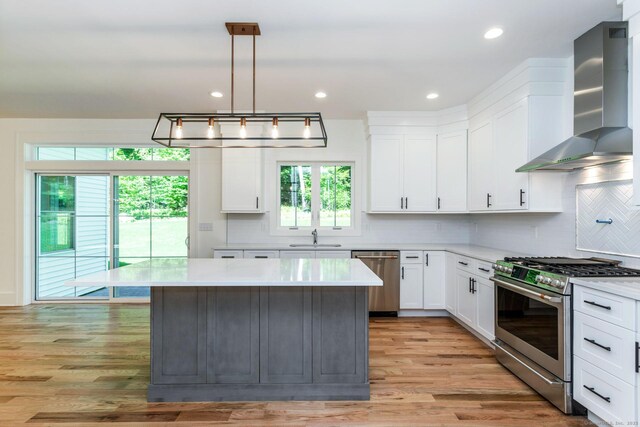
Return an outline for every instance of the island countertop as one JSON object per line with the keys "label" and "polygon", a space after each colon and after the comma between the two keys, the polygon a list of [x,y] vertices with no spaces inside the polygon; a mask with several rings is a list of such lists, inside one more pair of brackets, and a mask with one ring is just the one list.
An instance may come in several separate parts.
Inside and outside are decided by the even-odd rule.
{"label": "island countertop", "polygon": [[64,283],[69,286],[150,286],[154,287],[173,286],[229,286],[233,287],[256,286],[382,286],[382,280],[369,269],[362,261],[355,259],[223,259],[193,258],[191,259],[155,259],[81,277]]}

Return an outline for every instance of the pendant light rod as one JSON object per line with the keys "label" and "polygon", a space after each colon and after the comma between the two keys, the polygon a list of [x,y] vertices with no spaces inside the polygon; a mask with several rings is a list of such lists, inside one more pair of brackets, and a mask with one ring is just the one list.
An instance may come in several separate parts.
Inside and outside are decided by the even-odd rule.
{"label": "pendant light rod", "polygon": [[255,28],[254,26],[252,35],[253,43],[253,113],[255,116],[256,105],[255,101],[256,97],[256,91],[255,87],[256,87],[255,83],[256,77],[256,41]]}
{"label": "pendant light rod", "polygon": [[234,34],[231,34],[231,112],[233,115],[234,111]]}

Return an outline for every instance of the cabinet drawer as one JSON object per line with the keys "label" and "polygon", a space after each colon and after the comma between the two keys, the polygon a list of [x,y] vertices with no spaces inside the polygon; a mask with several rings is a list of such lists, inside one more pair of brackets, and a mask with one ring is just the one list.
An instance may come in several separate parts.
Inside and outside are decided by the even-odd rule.
{"label": "cabinet drawer", "polygon": [[476,269],[476,261],[473,259],[468,257],[457,255],[456,258],[456,267],[459,269],[475,274],[477,270]]}
{"label": "cabinet drawer", "polygon": [[627,298],[581,286],[575,284],[574,289],[574,310],[590,315],[597,318],[631,330],[635,329],[635,301]]}
{"label": "cabinet drawer", "polygon": [[243,251],[239,250],[215,250],[214,253],[214,258],[220,259],[225,258],[223,259],[230,258],[243,258]]}
{"label": "cabinet drawer", "polygon": [[256,251],[244,251],[244,258],[258,258],[256,259],[265,258],[279,258],[279,251],[266,251],[258,250]]}
{"label": "cabinet drawer", "polygon": [[402,251],[401,254],[401,263],[406,264],[412,264],[417,263],[422,264],[423,259],[423,255],[422,251]]}
{"label": "cabinet drawer", "polygon": [[636,420],[635,399],[635,391],[633,386],[619,379],[578,357],[574,357],[574,399],[583,405],[590,411],[609,423],[620,422],[625,423]]}
{"label": "cabinet drawer", "polygon": [[475,274],[482,278],[488,279],[493,275],[492,264],[492,263],[477,260],[476,263],[475,270]]}
{"label": "cabinet drawer", "polygon": [[579,357],[626,382],[633,382],[635,375],[635,333],[619,326],[612,325],[607,322],[579,312],[574,312],[574,354]]}

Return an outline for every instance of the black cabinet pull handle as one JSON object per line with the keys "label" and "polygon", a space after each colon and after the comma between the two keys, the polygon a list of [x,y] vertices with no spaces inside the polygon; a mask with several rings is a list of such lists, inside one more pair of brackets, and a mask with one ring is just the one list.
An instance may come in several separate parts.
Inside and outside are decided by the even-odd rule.
{"label": "black cabinet pull handle", "polygon": [[520,206],[522,206],[526,203],[525,202],[524,200],[523,197],[525,193],[526,192],[522,189],[520,189]]}
{"label": "black cabinet pull handle", "polygon": [[408,209],[408,197],[405,197],[405,209]]}
{"label": "black cabinet pull handle", "polygon": [[403,266],[401,269],[401,279],[404,279],[405,277],[404,272],[405,270]]}
{"label": "black cabinet pull handle", "polygon": [[593,301],[584,300],[585,303],[591,305],[608,310],[611,310],[611,306],[607,306],[599,304]]}
{"label": "black cabinet pull handle", "polygon": [[418,256],[406,256],[407,259],[417,259],[420,257]]}
{"label": "black cabinet pull handle", "polygon": [[256,197],[256,209],[260,208],[259,207],[259,197]]}
{"label": "black cabinet pull handle", "polygon": [[401,209],[404,209],[404,197],[401,197]]}
{"label": "black cabinet pull handle", "polygon": [[481,268],[483,267],[478,267],[478,270],[485,272],[490,272],[490,270],[489,269]]}
{"label": "black cabinet pull handle", "polygon": [[468,265],[468,263],[460,261],[457,262],[460,264],[466,266]]}
{"label": "black cabinet pull handle", "polygon": [[266,259],[269,257],[267,256],[261,255],[257,255],[253,257],[256,259]]}
{"label": "black cabinet pull handle", "polygon": [[425,265],[428,266],[429,266],[429,255],[427,252],[425,255]]}
{"label": "black cabinet pull handle", "polygon": [[640,349],[640,343],[636,342],[635,345],[635,371],[636,373],[640,373],[640,353],[639,355]]}
{"label": "black cabinet pull handle", "polygon": [[236,257],[234,256],[228,255],[224,255],[220,257],[223,259],[232,259]]}
{"label": "black cabinet pull handle", "polygon": [[475,294],[476,292],[476,288],[475,283],[476,285],[476,279],[471,278],[473,279],[471,279],[472,285],[472,293]]}
{"label": "black cabinet pull handle", "polygon": [[473,292],[471,290],[471,280],[473,279],[469,278],[469,293]]}
{"label": "black cabinet pull handle", "polygon": [[439,196],[437,199],[437,209],[440,210],[441,206],[441,200]]}
{"label": "black cabinet pull handle", "polygon": [[611,347],[605,346],[601,344],[600,344],[593,339],[590,339],[585,337],[584,340],[607,351],[611,352]]}
{"label": "black cabinet pull handle", "polygon": [[589,387],[585,385],[582,386],[594,394],[607,402],[609,402],[610,404],[611,400],[610,397],[606,397],[597,392],[596,392],[594,387]]}
{"label": "black cabinet pull handle", "polygon": [[487,208],[492,206],[491,201],[490,203],[491,195],[490,193],[487,193]]}

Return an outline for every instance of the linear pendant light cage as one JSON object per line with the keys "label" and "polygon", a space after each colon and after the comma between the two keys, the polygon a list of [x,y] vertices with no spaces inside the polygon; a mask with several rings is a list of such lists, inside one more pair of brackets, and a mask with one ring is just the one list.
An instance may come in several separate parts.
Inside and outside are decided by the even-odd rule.
{"label": "linear pendant light cage", "polygon": [[[323,148],[327,146],[327,136],[323,121],[320,113],[256,113],[255,100],[256,39],[261,33],[258,23],[225,23],[226,27],[231,37],[231,112],[193,113],[160,113],[152,135],[152,140],[168,148]],[[234,70],[235,36],[251,36],[253,40],[253,112],[238,113],[234,111]]]}
{"label": "linear pendant light cage", "polygon": [[[327,144],[327,135],[320,112],[297,113],[215,113],[161,113],[158,119],[152,136],[152,140],[168,148],[325,148]],[[274,123],[276,118],[277,137],[273,137]],[[242,137],[242,127],[244,123],[246,135]]]}

